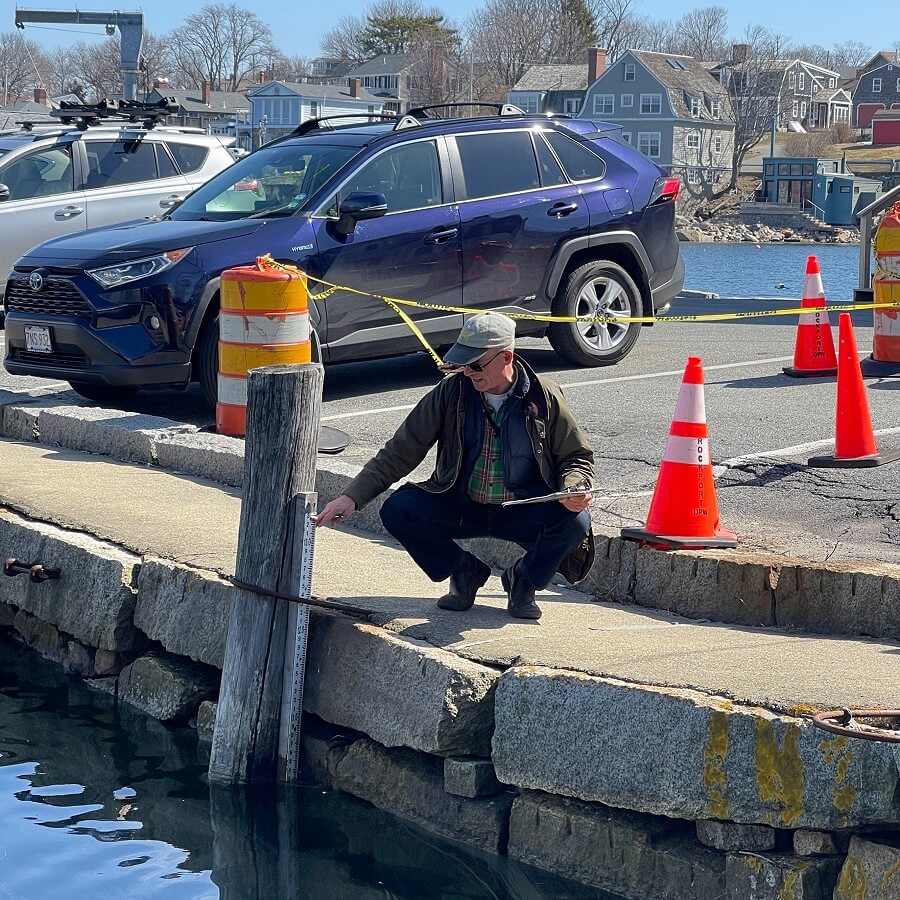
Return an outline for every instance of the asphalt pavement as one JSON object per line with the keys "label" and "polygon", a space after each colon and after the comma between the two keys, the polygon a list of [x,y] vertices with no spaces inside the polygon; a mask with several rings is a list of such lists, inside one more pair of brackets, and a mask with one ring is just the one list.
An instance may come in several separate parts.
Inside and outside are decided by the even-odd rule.
{"label": "asphalt pavement", "polygon": [[[900,462],[872,469],[809,469],[805,462],[810,455],[829,452],[834,435],[835,379],[793,379],[781,374],[792,358],[796,317],[765,317],[718,323],[673,323],[644,328],[632,353],[617,367],[578,370],[563,363],[544,340],[526,339],[519,348],[532,367],[562,384],[575,413],[595,448],[597,459],[597,496],[591,511],[598,527],[610,530],[644,521],[666,440],[686,358],[698,354],[704,363],[711,450],[718,475],[718,498],[723,525],[739,533],[740,546],[815,560],[859,559],[900,563]],[[440,377],[427,354],[415,354],[400,358],[329,367],[326,371],[323,422],[346,431],[352,442],[341,458],[349,465],[361,465],[388,439],[411,407]],[[896,406],[900,377],[866,378],[868,400],[880,450],[900,449],[900,409]],[[202,425],[213,421],[195,388],[185,392],[149,392],[138,396],[127,408]],[[63,384],[13,376],[1,374],[2,403],[22,397],[72,397]],[[672,305],[673,315],[764,309],[760,301],[680,299]],[[860,355],[869,355],[872,340],[871,311],[860,311],[853,315]],[[796,302],[786,298],[769,306],[794,306]]]}

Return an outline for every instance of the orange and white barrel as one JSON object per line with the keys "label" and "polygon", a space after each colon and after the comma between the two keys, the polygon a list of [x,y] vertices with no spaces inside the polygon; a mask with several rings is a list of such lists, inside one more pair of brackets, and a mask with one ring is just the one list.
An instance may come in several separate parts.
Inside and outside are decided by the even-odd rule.
{"label": "orange and white barrel", "polygon": [[[896,203],[885,216],[878,227],[875,239],[875,273],[873,281],[875,303],[900,303],[900,203]],[[874,331],[872,359],[881,362],[900,363],[900,306],[893,308],[874,309]]]}
{"label": "orange and white barrel", "polygon": [[310,363],[311,355],[307,278],[299,269],[274,262],[270,257],[258,257],[255,265],[229,269],[222,273],[220,292],[218,393],[216,424],[218,433],[243,437],[246,427],[247,377],[249,370],[268,365]]}

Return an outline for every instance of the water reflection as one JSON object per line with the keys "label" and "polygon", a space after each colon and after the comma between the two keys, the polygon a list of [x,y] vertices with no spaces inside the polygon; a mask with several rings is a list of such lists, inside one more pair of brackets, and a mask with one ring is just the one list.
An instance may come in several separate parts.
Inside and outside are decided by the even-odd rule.
{"label": "water reflection", "polygon": [[259,898],[468,898],[486,900],[555,898],[576,900],[609,897],[531,869],[444,841],[356,800],[316,786],[235,790],[207,785],[205,759],[190,728],[170,729],[61,674],[61,669],[0,638],[0,890],[0,897],[21,900],[84,898],[220,897],[232,900]]}

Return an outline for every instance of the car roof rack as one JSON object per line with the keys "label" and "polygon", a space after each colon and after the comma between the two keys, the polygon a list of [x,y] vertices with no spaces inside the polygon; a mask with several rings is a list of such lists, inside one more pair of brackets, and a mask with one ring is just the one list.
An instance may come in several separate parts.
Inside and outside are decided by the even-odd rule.
{"label": "car roof rack", "polygon": [[84,130],[93,125],[112,122],[139,124],[146,129],[150,129],[169,116],[177,114],[179,106],[175,98],[164,98],[151,103],[137,101],[105,99],[95,104],[84,104],[61,101],[58,109],[50,109],[50,115],[69,125],[74,125],[80,130]]}
{"label": "car roof rack", "polygon": [[[327,131],[336,130],[335,126],[327,124],[335,120],[352,119],[367,119],[396,121],[396,115],[392,113],[347,113],[309,119],[303,122],[291,132],[291,137],[296,137],[319,131]],[[354,124],[347,124],[336,128],[352,128]]]}

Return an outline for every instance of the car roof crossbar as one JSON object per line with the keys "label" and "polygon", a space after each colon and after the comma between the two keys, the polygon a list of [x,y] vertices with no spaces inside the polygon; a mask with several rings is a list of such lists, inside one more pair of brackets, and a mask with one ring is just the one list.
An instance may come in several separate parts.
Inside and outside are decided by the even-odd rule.
{"label": "car roof crossbar", "polygon": [[[304,121],[292,131],[291,136],[296,137],[319,131],[336,130],[334,125],[326,124],[335,120],[354,119],[384,120],[395,121],[397,117],[392,113],[347,113],[309,119]],[[354,126],[350,124],[341,127],[349,128]]]}
{"label": "car roof crossbar", "polygon": [[144,127],[150,129],[167,117],[178,113],[179,104],[174,98],[163,98],[153,103],[125,100],[103,100],[95,104],[85,104],[62,101],[58,109],[50,109],[49,114],[67,124],[72,124],[83,131],[89,126],[111,121],[139,123]]}

